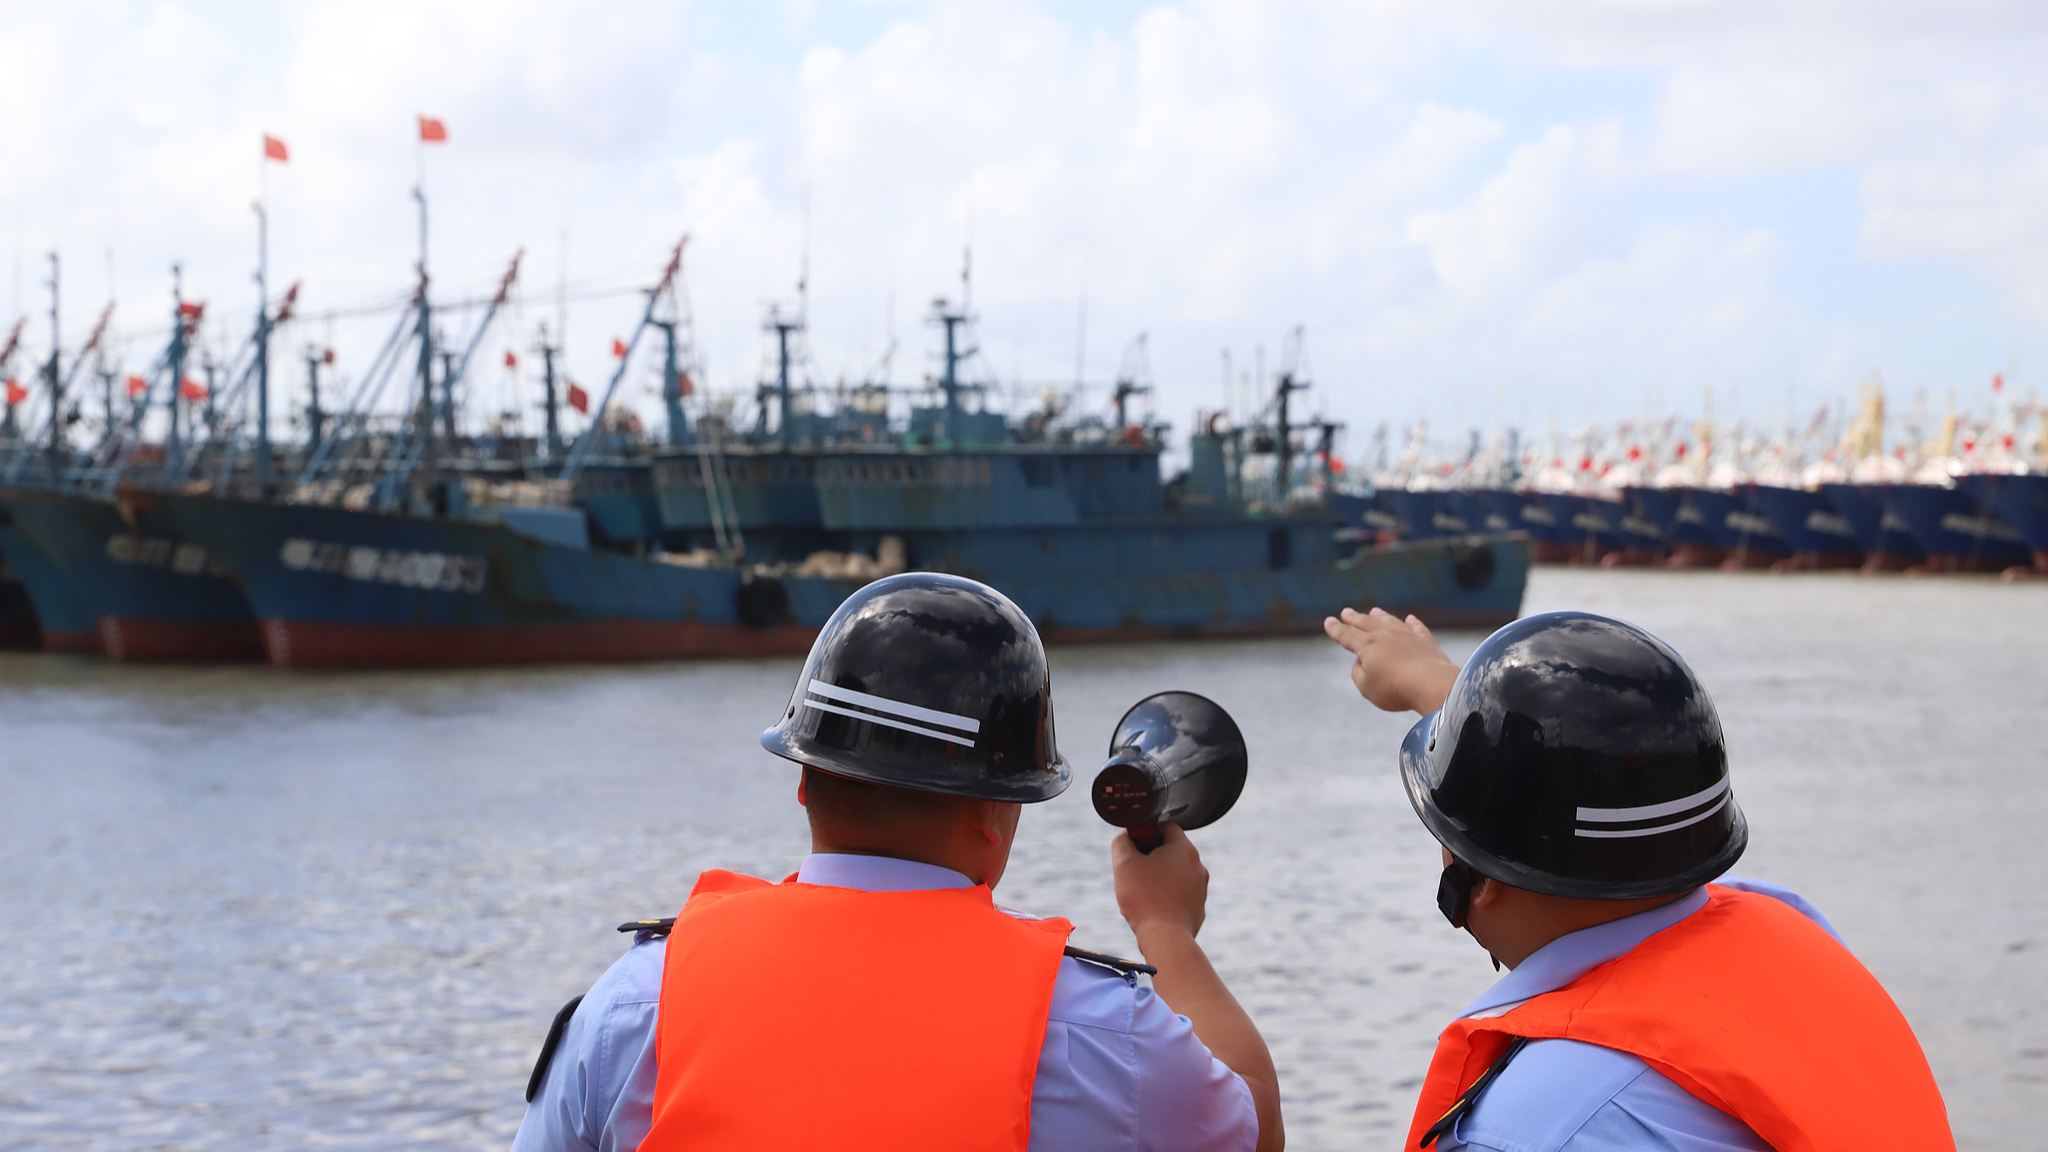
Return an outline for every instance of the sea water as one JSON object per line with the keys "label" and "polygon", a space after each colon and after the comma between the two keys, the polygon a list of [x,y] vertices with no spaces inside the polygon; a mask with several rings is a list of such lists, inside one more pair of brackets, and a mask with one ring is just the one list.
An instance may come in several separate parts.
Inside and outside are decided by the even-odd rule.
{"label": "sea water", "polygon": [[[249,667],[132,669],[75,658],[0,653],[0,1147],[500,1149],[518,1126],[527,1074],[551,1016],[623,950],[617,922],[675,914],[699,869],[720,866],[780,878],[808,847],[793,767],[760,751],[754,737],[786,705],[797,661],[322,675]],[[1784,883],[1814,900],[1897,1000],[1926,1048],[1965,1149],[2029,1144],[2048,1107],[2048,771],[2048,586],[1990,579],[1543,570],[1533,575],[1526,609],[1585,608],[1645,624],[1682,650],[1717,698],[1753,843],[1736,872]],[[1318,638],[1054,650],[1059,745],[1076,766],[1076,787],[1025,815],[1000,901],[1073,920],[1079,946],[1134,955],[1110,890],[1106,828],[1091,813],[1086,788],[1122,709],[1169,687],[1207,693],[1236,715],[1252,748],[1251,779],[1236,812],[1194,836],[1213,875],[1203,944],[1270,1040],[1283,1080],[1290,1147],[1305,1150],[1396,1147],[1438,1030],[1496,977],[1484,953],[1433,907],[1439,856],[1398,788],[1394,753],[1412,718],[1377,713],[1350,688],[1346,654]],[[905,955],[906,979],[945,959]],[[1453,654],[1469,653],[1477,635],[1449,635]]]}

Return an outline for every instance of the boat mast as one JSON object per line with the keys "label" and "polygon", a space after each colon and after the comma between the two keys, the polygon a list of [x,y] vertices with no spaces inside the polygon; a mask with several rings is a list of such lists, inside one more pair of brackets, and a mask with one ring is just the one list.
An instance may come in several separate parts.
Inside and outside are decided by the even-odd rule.
{"label": "boat mast", "polygon": [[53,470],[61,468],[61,456],[64,444],[64,424],[62,418],[62,378],[60,374],[61,337],[59,308],[60,290],[60,262],[58,253],[53,251],[47,254],[50,265],[50,318],[52,341],[50,356],[45,367],[45,371],[51,409],[51,427],[48,449]]}
{"label": "boat mast", "polygon": [[1151,393],[1147,333],[1140,332],[1127,351],[1118,373],[1113,396],[1116,416],[1116,437],[1125,437],[1128,425],[1127,404],[1131,396]]}
{"label": "boat mast", "polygon": [[417,311],[419,409],[415,422],[416,430],[422,441],[420,462],[427,479],[431,480],[437,469],[438,455],[435,439],[432,371],[434,352],[431,324],[431,308],[428,297],[428,223],[427,206],[422,186],[416,185],[414,192],[419,214],[419,246]]}
{"label": "boat mast", "polygon": [[[258,302],[256,356],[257,414],[256,421],[255,470],[256,490],[259,498],[267,496],[270,484],[272,460],[269,433],[269,350],[271,327],[268,305],[267,284],[267,213],[259,200],[254,206],[259,223],[259,248],[256,281],[258,288]],[[213,385],[209,363],[209,408],[213,402]]]}
{"label": "boat mast", "polygon": [[958,367],[979,350],[965,347],[958,331],[971,321],[971,248],[963,252],[961,304],[956,310],[944,296],[933,300],[933,319],[944,327],[944,368],[939,383],[944,399],[944,421],[942,428],[946,440],[958,440],[963,412],[959,398],[961,386]]}
{"label": "boat mast", "polygon": [[1302,370],[1304,329],[1298,325],[1291,333],[1281,369],[1277,375],[1275,399],[1277,415],[1275,498],[1277,506],[1284,506],[1291,483],[1292,449],[1291,434],[1294,429],[1290,422],[1289,408],[1291,393],[1308,390],[1309,385],[1297,377]]}
{"label": "boat mast", "polygon": [[115,433],[118,418],[116,408],[115,385],[119,372],[108,361],[105,350],[101,349],[97,358],[97,368],[95,374],[102,384],[103,418],[104,431],[101,437],[102,444]]}
{"label": "boat mast", "polygon": [[[12,383],[11,369],[20,341],[21,336],[28,322],[28,317],[24,315],[16,321],[4,346],[0,346],[0,376]],[[17,435],[16,405],[11,387],[5,399],[5,409],[4,422],[0,422],[0,434],[11,440]]]}
{"label": "boat mast", "polygon": [[559,344],[551,344],[548,339],[548,329],[544,320],[538,324],[539,342],[535,350],[543,359],[544,410],[547,452],[550,458],[558,457],[564,449],[560,433],[558,396],[556,384],[555,359],[561,350]]}
{"label": "boat mast", "polygon": [[682,375],[678,365],[677,318],[650,321],[663,330],[665,344],[662,394],[667,422],[666,443],[672,447],[688,443],[691,437],[687,414],[683,407]]}
{"label": "boat mast", "polygon": [[322,356],[312,345],[308,345],[305,353],[308,387],[308,404],[306,410],[309,436],[307,450],[309,458],[320,449],[324,435],[326,413],[321,407],[319,389],[319,368],[322,362]]}
{"label": "boat mast", "polygon": [[187,324],[188,318],[187,309],[182,297],[182,266],[173,264],[174,329],[168,362],[169,368],[169,391],[168,402],[170,422],[165,454],[166,473],[174,467],[180,451],[180,405],[189,338],[192,333]]}
{"label": "boat mast", "polygon": [[801,315],[793,319],[786,318],[777,307],[771,306],[766,326],[775,333],[777,344],[777,373],[776,392],[778,404],[778,438],[783,447],[788,448],[793,442],[793,402],[791,382],[791,367],[792,363],[791,334],[804,330],[804,321]]}
{"label": "boat mast", "polygon": [[603,412],[607,411],[642,336],[651,323],[657,298],[670,286],[680,267],[686,236],[676,246],[660,279],[649,297],[647,307],[635,328],[602,395],[597,400],[593,417],[572,447],[559,478],[573,484],[599,432]]}

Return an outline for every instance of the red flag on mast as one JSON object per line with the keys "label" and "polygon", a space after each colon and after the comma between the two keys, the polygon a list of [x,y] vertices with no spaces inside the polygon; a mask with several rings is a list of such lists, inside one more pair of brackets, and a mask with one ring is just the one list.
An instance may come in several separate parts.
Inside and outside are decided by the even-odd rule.
{"label": "red flag on mast", "polygon": [[127,394],[131,397],[140,396],[148,390],[148,382],[142,376],[130,375],[126,381]]}
{"label": "red flag on mast", "polygon": [[288,162],[289,154],[285,143],[276,137],[266,134],[262,137],[265,159],[280,162]]}
{"label": "red flag on mast", "polygon": [[11,378],[4,381],[6,402],[9,406],[21,404],[26,401],[30,392],[16,380]]}
{"label": "red flag on mast", "polygon": [[518,364],[518,360],[514,352],[508,349],[504,354],[504,364],[507,369],[516,369]]}
{"label": "red flag on mast", "polygon": [[447,131],[442,120],[437,118],[420,115],[418,119],[419,125],[419,137],[422,142],[438,143],[447,141]]}
{"label": "red flag on mast", "polygon": [[589,410],[589,398],[588,393],[573,382],[569,382],[567,390],[567,401],[570,406],[579,412],[587,414]]}
{"label": "red flag on mast", "polygon": [[180,382],[179,393],[182,398],[191,402],[197,402],[207,400],[210,391],[204,386],[187,377]]}
{"label": "red flag on mast", "polygon": [[626,344],[621,340],[615,337],[612,342],[612,354],[618,358],[623,358],[627,353],[628,349]]}

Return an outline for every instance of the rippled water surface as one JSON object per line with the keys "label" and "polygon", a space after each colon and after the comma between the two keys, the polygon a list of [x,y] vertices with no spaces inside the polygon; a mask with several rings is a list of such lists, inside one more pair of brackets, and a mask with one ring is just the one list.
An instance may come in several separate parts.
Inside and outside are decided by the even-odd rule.
{"label": "rippled water surface", "polygon": [[[673,913],[704,866],[783,875],[807,847],[792,768],[758,750],[753,737],[786,700],[797,662],[332,676],[261,669],[115,669],[68,658],[0,654],[0,1146],[55,1148],[502,1148],[517,1126],[526,1074],[550,1016],[617,955],[617,921]],[[1583,607],[1644,623],[1685,652],[1719,701],[1754,842],[1738,872],[1785,882],[1817,902],[1902,1005],[1928,1050],[1965,1148],[2019,1147],[2048,1115],[2048,756],[2039,733],[2048,710],[2048,587],[1990,581],[1540,570],[1528,608]],[[1351,692],[1341,651],[1308,640],[1056,650],[1059,735],[1085,778],[1124,706],[1173,686],[1208,693],[1236,714],[1254,747],[1254,777],[1237,812],[1197,837],[1215,875],[1205,944],[1272,1040],[1284,1081],[1292,1148],[1395,1148],[1438,1028],[1494,977],[1484,954],[1433,910],[1437,853],[1401,797],[1392,763],[1406,720],[1375,713]],[[1002,900],[1075,920],[1082,945],[1127,951],[1105,868],[1107,835],[1080,788],[1027,814]]]}

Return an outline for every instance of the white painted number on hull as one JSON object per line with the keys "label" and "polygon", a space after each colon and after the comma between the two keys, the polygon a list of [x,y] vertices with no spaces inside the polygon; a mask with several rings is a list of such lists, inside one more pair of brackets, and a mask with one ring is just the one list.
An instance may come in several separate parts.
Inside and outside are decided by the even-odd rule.
{"label": "white painted number on hull", "polygon": [[297,538],[286,539],[280,551],[280,560],[289,570],[324,572],[359,581],[431,590],[476,593],[484,589],[488,564],[487,557],[375,548]]}

